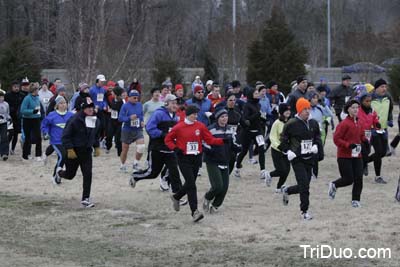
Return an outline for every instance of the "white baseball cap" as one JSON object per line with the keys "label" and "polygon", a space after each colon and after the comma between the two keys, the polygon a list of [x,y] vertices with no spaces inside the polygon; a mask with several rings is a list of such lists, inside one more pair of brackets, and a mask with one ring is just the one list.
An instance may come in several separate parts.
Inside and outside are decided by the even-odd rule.
{"label": "white baseball cap", "polygon": [[209,80],[206,82],[206,86],[214,84],[213,83],[213,81],[212,80]]}
{"label": "white baseball cap", "polygon": [[96,79],[103,82],[107,80],[106,79],[104,75],[100,74],[98,75],[97,75]]}

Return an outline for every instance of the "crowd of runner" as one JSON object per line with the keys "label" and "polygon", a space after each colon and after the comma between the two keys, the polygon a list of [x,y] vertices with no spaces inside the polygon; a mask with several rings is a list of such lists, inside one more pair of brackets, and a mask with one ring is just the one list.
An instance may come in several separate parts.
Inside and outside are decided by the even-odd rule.
{"label": "crowd of runner", "polygon": [[[386,80],[378,79],[373,85],[358,83],[351,85],[351,76],[343,75],[341,85],[331,89],[323,78],[317,86],[300,75],[292,84],[292,92],[286,96],[280,91],[277,83],[273,81],[266,83],[259,81],[253,86],[242,87],[240,82],[236,80],[222,87],[216,82],[209,80],[204,85],[198,75],[187,92],[182,84],[174,84],[168,79],[158,87],[150,88],[151,99],[145,102],[142,86],[136,78],[128,87],[123,80],[116,82],[107,80],[100,73],[91,87],[85,82],[80,83],[72,97],[68,97],[66,88],[59,78],[50,83],[46,78],[39,82],[29,82],[28,78],[13,82],[8,92],[0,90],[0,157],[4,162],[15,153],[16,145],[20,140],[22,161],[33,160],[47,162],[47,158],[55,152],[57,159],[51,178],[55,185],[60,185],[63,179],[72,180],[80,167],[83,178],[82,206],[90,208],[95,206],[90,197],[91,191],[93,157],[99,157],[102,151],[109,154],[113,145],[120,160],[120,172],[127,173],[132,168],[129,183],[132,188],[138,187],[138,181],[159,178],[161,191],[169,191],[173,209],[178,212],[181,206],[189,204],[193,221],[197,222],[204,218],[203,212],[214,213],[220,208],[228,191],[230,174],[240,180],[245,157],[248,153],[248,164],[259,165],[259,176],[269,187],[277,177],[275,193],[282,194],[283,205],[288,205],[290,195],[299,194],[301,217],[305,220],[313,219],[309,209],[310,182],[319,176],[319,162],[324,160],[324,147],[328,131],[333,131],[333,141],[337,148],[337,161],[340,177],[329,183],[328,198],[335,199],[338,188],[352,185],[351,206],[357,208],[361,207],[361,196],[363,185],[363,176],[369,176],[369,162],[373,163],[375,184],[387,184],[387,178],[382,175],[382,159],[387,156],[395,155],[395,150],[400,140],[400,131],[389,144],[388,129],[394,126],[393,103]],[[196,180],[205,167],[211,187],[202,198],[202,213],[198,207]],[[274,170],[268,171],[265,165],[265,154],[270,150]],[[285,184],[292,167],[297,184],[290,186]],[[136,144],[132,164],[127,164],[130,144]],[[49,145],[42,150],[42,140],[49,140]],[[400,194],[398,186],[395,198],[400,202]],[[141,166],[143,155],[147,156],[146,164]],[[150,140],[145,144],[146,132]],[[400,117],[397,121],[400,130]],[[334,120],[339,122],[335,128]]]}

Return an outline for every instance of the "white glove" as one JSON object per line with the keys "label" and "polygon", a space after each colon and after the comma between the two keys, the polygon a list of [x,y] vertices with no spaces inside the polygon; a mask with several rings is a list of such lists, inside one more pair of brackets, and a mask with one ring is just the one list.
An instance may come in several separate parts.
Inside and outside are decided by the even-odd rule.
{"label": "white glove", "polygon": [[318,146],[315,144],[314,144],[311,149],[311,151],[313,154],[317,154],[318,152]]}
{"label": "white glove", "polygon": [[213,114],[210,112],[205,112],[205,116],[208,118]]}
{"label": "white glove", "polygon": [[288,150],[287,155],[288,160],[291,161],[298,156],[293,152],[294,151]]}

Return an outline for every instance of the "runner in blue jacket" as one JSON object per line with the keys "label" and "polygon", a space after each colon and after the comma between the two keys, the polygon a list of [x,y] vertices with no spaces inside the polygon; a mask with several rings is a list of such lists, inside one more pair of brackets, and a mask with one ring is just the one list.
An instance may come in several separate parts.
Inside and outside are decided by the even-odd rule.
{"label": "runner in blue jacket", "polygon": [[41,130],[44,136],[50,136],[50,144],[56,152],[58,157],[57,162],[54,169],[52,180],[54,184],[60,184],[62,179],[57,175],[57,171],[62,169],[64,165],[66,157],[66,151],[62,144],[62,137],[63,131],[68,120],[73,116],[72,112],[67,111],[67,104],[64,97],[58,96],[55,100],[56,104],[55,107],[55,111],[50,112],[41,123]]}

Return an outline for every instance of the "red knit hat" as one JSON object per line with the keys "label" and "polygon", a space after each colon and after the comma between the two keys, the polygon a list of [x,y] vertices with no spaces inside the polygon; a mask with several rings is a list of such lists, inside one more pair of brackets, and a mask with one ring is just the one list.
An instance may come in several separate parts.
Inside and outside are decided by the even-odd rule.
{"label": "red knit hat", "polygon": [[175,87],[175,91],[182,90],[184,89],[182,84],[176,84]]}
{"label": "red knit hat", "polygon": [[304,98],[302,97],[303,98],[299,98],[296,103],[296,109],[297,113],[301,113],[304,109],[311,108],[310,102]]}
{"label": "red knit hat", "polygon": [[194,88],[194,92],[195,94],[200,91],[203,91],[204,90],[202,86],[200,85],[196,85]]}

